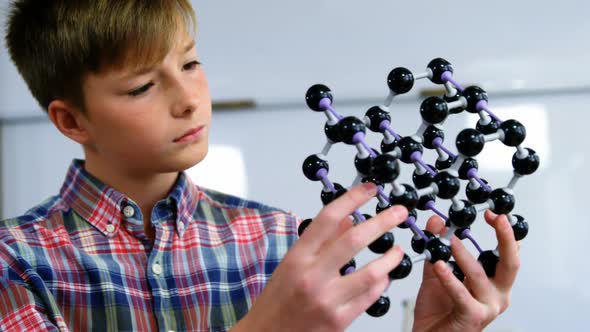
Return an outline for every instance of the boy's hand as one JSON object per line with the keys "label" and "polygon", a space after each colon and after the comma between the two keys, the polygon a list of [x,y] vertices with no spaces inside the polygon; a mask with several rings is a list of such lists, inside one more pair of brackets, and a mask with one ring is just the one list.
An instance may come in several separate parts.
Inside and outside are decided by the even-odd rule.
{"label": "boy's hand", "polygon": [[[495,228],[498,241],[498,249],[501,257],[496,268],[496,275],[492,278],[488,278],[480,264],[466,249],[458,238],[453,237],[451,246],[453,255],[465,275],[464,284],[456,278],[446,263],[439,261],[433,265],[425,262],[422,284],[418,296],[415,309],[414,331],[480,331],[492,321],[508,307],[510,298],[510,292],[520,265],[518,254],[518,244],[515,240],[512,229],[505,215],[498,216],[486,210],[485,218],[488,223]],[[431,217],[426,228],[434,234],[444,233],[445,229],[442,220],[438,217]]]}
{"label": "boy's hand", "polygon": [[387,231],[404,221],[407,217],[407,210],[399,206],[393,207],[354,227],[350,217],[353,211],[361,206],[376,195],[376,187],[372,184],[368,183],[352,188],[345,194],[322,209],[301,237],[293,246],[273,274],[266,287],[249,312],[237,325],[235,330],[254,331],[337,331],[344,330],[358,316],[377,300],[388,285],[388,273],[398,265],[404,255],[397,245],[379,258],[360,269],[345,276],[340,276],[339,269],[360,251]]}

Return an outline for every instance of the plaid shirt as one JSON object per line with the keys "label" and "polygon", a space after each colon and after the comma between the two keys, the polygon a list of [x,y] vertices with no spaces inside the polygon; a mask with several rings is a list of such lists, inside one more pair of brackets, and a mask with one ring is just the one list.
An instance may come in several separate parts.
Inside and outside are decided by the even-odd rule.
{"label": "plaid shirt", "polygon": [[59,195],[30,210],[24,216],[0,222],[0,330],[17,331],[55,330],[68,331],[94,330],[99,331],[226,331],[246,314],[277,266],[297,237],[296,225],[299,220],[292,215],[266,206],[195,186],[182,172],[169,196],[156,204],[152,213],[152,221],[156,233],[155,242],[146,238],[140,208],[127,197],[102,183],[84,170],[82,161],[74,160]]}

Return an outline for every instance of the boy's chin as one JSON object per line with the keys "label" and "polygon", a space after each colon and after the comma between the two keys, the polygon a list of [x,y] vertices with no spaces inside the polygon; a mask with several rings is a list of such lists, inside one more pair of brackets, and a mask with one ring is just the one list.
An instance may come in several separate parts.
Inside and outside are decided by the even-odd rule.
{"label": "boy's chin", "polygon": [[175,156],[176,157],[166,160],[162,160],[161,164],[165,168],[164,172],[182,172],[196,165],[202,161],[206,155],[207,151],[191,154]]}

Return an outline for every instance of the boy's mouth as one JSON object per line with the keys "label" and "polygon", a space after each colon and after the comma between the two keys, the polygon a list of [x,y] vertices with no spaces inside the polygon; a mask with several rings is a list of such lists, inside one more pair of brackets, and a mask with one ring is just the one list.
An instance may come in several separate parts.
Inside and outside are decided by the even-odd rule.
{"label": "boy's mouth", "polygon": [[195,128],[191,129],[186,132],[181,136],[175,139],[174,140],[175,143],[192,141],[199,137],[204,127],[205,126],[200,126]]}

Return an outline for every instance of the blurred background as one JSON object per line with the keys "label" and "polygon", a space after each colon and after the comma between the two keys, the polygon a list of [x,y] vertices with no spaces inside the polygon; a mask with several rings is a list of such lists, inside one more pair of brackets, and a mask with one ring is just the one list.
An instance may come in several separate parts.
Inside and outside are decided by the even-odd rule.
{"label": "blurred background", "polygon": [[[512,306],[486,330],[491,331],[530,331],[585,330],[590,302],[589,265],[584,263],[590,227],[585,200],[590,182],[584,170],[590,166],[590,150],[587,139],[590,96],[589,45],[588,41],[590,2],[570,0],[554,1],[361,1],[312,0],[288,1],[253,0],[247,1],[193,1],[199,21],[198,49],[207,74],[215,105],[210,153],[203,163],[188,171],[197,183],[289,210],[305,218],[314,216],[321,207],[319,184],[304,179],[300,164],[310,154],[319,153],[325,143],[323,114],[307,110],[303,96],[310,85],[322,82],[333,89],[335,109],[342,114],[362,117],[369,107],[382,103],[388,92],[386,77],[391,69],[403,65],[416,74],[424,72],[428,61],[440,56],[454,64],[455,79],[464,85],[478,84],[488,91],[490,108],[502,119],[516,118],[528,128],[524,146],[534,148],[541,156],[541,167],[535,174],[520,180],[516,187],[517,203],[514,212],[525,216],[531,229],[521,248],[522,267],[513,291]],[[71,159],[82,157],[82,149],[58,134],[31,96],[2,46],[0,53],[0,218],[14,217],[58,191]],[[349,331],[404,331],[420,283],[420,263],[409,277],[392,285],[388,292],[392,305],[389,314],[378,319],[364,315],[354,322]],[[420,79],[411,93],[395,99],[391,108],[392,126],[401,135],[414,134],[420,123],[419,107],[424,95],[441,87]],[[512,175],[511,156],[515,150],[493,141],[479,158],[481,174],[494,186],[506,186]],[[354,180],[354,147],[336,145],[329,155],[331,180],[348,185]],[[454,135],[462,128],[475,126],[476,118],[460,113],[446,121],[447,147],[454,149]],[[480,216],[473,231],[486,250],[497,244],[493,233]],[[408,230],[395,230],[396,240],[410,253]],[[0,22],[3,30],[8,0],[0,0]],[[376,257],[366,250],[356,258],[361,265]],[[401,173],[408,184],[413,168],[406,165]],[[382,138],[373,133],[368,139],[376,147]],[[362,210],[373,214],[375,201]],[[433,163],[436,155],[426,153],[426,160]],[[421,226],[430,214],[421,212]]]}

